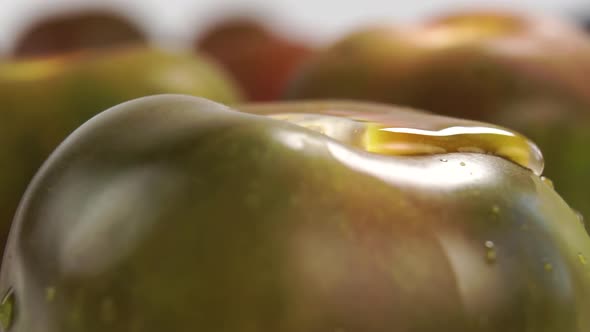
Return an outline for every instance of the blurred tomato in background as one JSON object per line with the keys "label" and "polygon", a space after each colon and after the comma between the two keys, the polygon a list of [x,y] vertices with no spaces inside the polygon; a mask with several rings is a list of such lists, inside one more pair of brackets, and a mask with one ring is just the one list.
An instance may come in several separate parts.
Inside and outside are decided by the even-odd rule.
{"label": "blurred tomato in background", "polygon": [[69,13],[99,11],[115,12],[140,26],[149,39],[168,46],[181,47],[189,47],[197,33],[226,17],[244,14],[258,17],[275,30],[306,41],[327,42],[359,26],[375,22],[410,21],[455,10],[490,8],[507,9],[528,13],[535,11],[571,18],[582,21],[585,14],[590,15],[590,6],[586,0],[534,0],[522,1],[502,0],[491,2],[484,2],[476,0],[387,1],[381,0],[368,0],[360,2],[344,2],[335,0],[319,1],[306,1],[288,0],[274,1],[252,0],[204,0],[200,1],[180,0],[118,0],[102,1],[80,0],[23,0],[21,1],[3,1],[0,5],[0,50],[7,52],[15,47],[16,42],[30,25],[41,18]]}
{"label": "blurred tomato in background", "polygon": [[243,17],[229,17],[213,25],[202,33],[195,42],[195,49],[209,55],[225,67],[235,78],[243,89],[249,99],[253,101],[268,101],[280,98],[288,82],[291,77],[312,52],[311,47],[301,42],[297,42],[276,33],[260,19]]}
{"label": "blurred tomato in background", "polygon": [[40,17],[32,22],[17,40],[12,53],[13,57],[20,57],[50,55],[87,49],[95,49],[119,45],[124,45],[147,42],[142,28],[138,26],[128,18],[113,11],[97,11],[83,11],[71,13],[60,13],[44,17]]}

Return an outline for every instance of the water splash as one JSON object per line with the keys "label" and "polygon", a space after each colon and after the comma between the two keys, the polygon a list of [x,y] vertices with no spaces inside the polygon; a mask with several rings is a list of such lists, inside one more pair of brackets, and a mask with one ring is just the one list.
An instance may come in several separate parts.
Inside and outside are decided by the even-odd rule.
{"label": "water splash", "polygon": [[544,167],[544,160],[541,152],[535,144],[520,134],[504,128],[479,122],[434,115],[408,109],[369,104],[341,103],[287,103],[283,104],[253,105],[240,108],[241,111],[266,115],[273,118],[290,122],[321,133],[342,142],[370,152],[386,155],[426,155],[462,152],[491,154],[504,158],[529,169],[537,175],[541,175]]}
{"label": "water splash", "polygon": [[485,245],[486,249],[486,261],[491,264],[496,262],[497,258],[497,255],[495,245],[493,241],[486,241],[484,245]]}

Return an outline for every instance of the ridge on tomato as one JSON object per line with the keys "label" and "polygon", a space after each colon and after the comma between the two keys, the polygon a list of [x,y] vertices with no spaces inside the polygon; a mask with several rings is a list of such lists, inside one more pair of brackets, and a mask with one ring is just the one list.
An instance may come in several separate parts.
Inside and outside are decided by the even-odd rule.
{"label": "ridge on tomato", "polygon": [[350,34],[312,58],[292,82],[286,94],[289,99],[311,99],[342,98],[375,101],[420,108],[441,114],[489,122],[512,128],[528,136],[540,146],[548,162],[546,174],[555,181],[557,191],[576,209],[590,218],[590,156],[587,152],[590,136],[590,40],[584,32],[569,24],[549,18],[500,12],[479,12],[475,11],[445,16],[418,24],[401,26],[375,26]]}
{"label": "ridge on tomato", "polygon": [[217,66],[208,60],[190,53],[176,53],[138,47],[98,52],[83,52],[69,55],[30,60],[21,60],[0,62],[0,170],[0,247],[4,247],[5,240],[18,203],[32,177],[54,148],[72,131],[94,115],[110,107],[131,99],[158,93],[178,93],[195,95],[226,103],[234,103],[240,99],[240,93],[231,79]]}

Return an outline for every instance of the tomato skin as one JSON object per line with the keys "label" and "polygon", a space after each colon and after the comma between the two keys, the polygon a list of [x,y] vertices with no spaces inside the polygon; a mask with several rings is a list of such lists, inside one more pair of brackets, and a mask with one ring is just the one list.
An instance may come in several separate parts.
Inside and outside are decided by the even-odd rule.
{"label": "tomato skin", "polygon": [[186,96],[170,95],[143,98],[122,104],[85,123],[54,152],[36,176],[22,202],[12,230],[0,278],[0,291],[14,290],[16,313],[11,332],[114,331],[274,331],[289,332],[338,330],[351,331],[429,331],[490,332],[500,331],[583,332],[590,329],[590,268],[580,257],[590,257],[590,238],[574,212],[545,182],[528,170],[499,157],[474,153],[456,153],[426,156],[385,156],[366,153],[304,128],[262,116],[242,113],[206,100]]}

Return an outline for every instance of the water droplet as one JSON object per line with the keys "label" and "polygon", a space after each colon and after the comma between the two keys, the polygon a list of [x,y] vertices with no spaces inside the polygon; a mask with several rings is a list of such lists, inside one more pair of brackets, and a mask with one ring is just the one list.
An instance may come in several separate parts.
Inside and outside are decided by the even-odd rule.
{"label": "water droplet", "polygon": [[445,159],[443,158],[439,160],[442,162],[446,162],[444,163],[448,162],[448,159]]}
{"label": "water droplet", "polygon": [[500,207],[497,205],[493,205],[492,208],[492,212],[495,214],[499,214],[500,212]]}
{"label": "water droplet", "polygon": [[2,299],[0,303],[0,324],[4,331],[7,331],[12,325],[14,317],[15,305],[15,299],[14,292],[12,288],[10,288]]}
{"label": "water droplet", "polygon": [[551,188],[554,189],[555,189],[553,181],[548,178],[544,176],[541,176],[541,180],[547,185]]}
{"label": "water droplet", "polygon": [[46,299],[47,302],[53,302],[55,298],[56,294],[56,288],[54,287],[47,287],[45,291]]}
{"label": "water droplet", "polygon": [[585,229],[588,234],[590,235],[590,225],[585,219],[582,213],[576,210],[573,211],[576,213],[576,214],[579,221]]}
{"label": "water droplet", "polygon": [[586,258],[582,253],[578,253],[578,258],[581,264],[586,265],[588,264],[588,262]]}
{"label": "water droplet", "polygon": [[238,109],[245,112],[266,115],[274,118],[290,122],[322,133],[335,139],[370,152],[388,155],[421,155],[462,152],[493,154],[514,162],[540,175],[543,171],[544,161],[540,150],[534,143],[517,133],[504,128],[479,122],[434,115],[408,109],[358,103],[314,103],[296,102],[292,103],[243,106]]}
{"label": "water droplet", "polygon": [[553,265],[550,263],[545,263],[544,266],[545,271],[549,272],[553,271]]}
{"label": "water droplet", "polygon": [[494,263],[497,259],[497,255],[494,242],[490,241],[486,241],[485,244],[484,244],[487,250],[486,251],[486,261],[489,263]]}
{"label": "water droplet", "polygon": [[578,220],[583,224],[581,225],[585,225],[585,219],[581,212],[580,212],[576,210],[573,211],[576,213]]}
{"label": "water droplet", "polygon": [[486,259],[488,262],[489,263],[494,263],[496,261],[497,257],[496,251],[493,249],[489,249],[486,254]]}
{"label": "water droplet", "polygon": [[462,166],[466,166],[466,163],[464,162],[460,162],[461,167]]}

